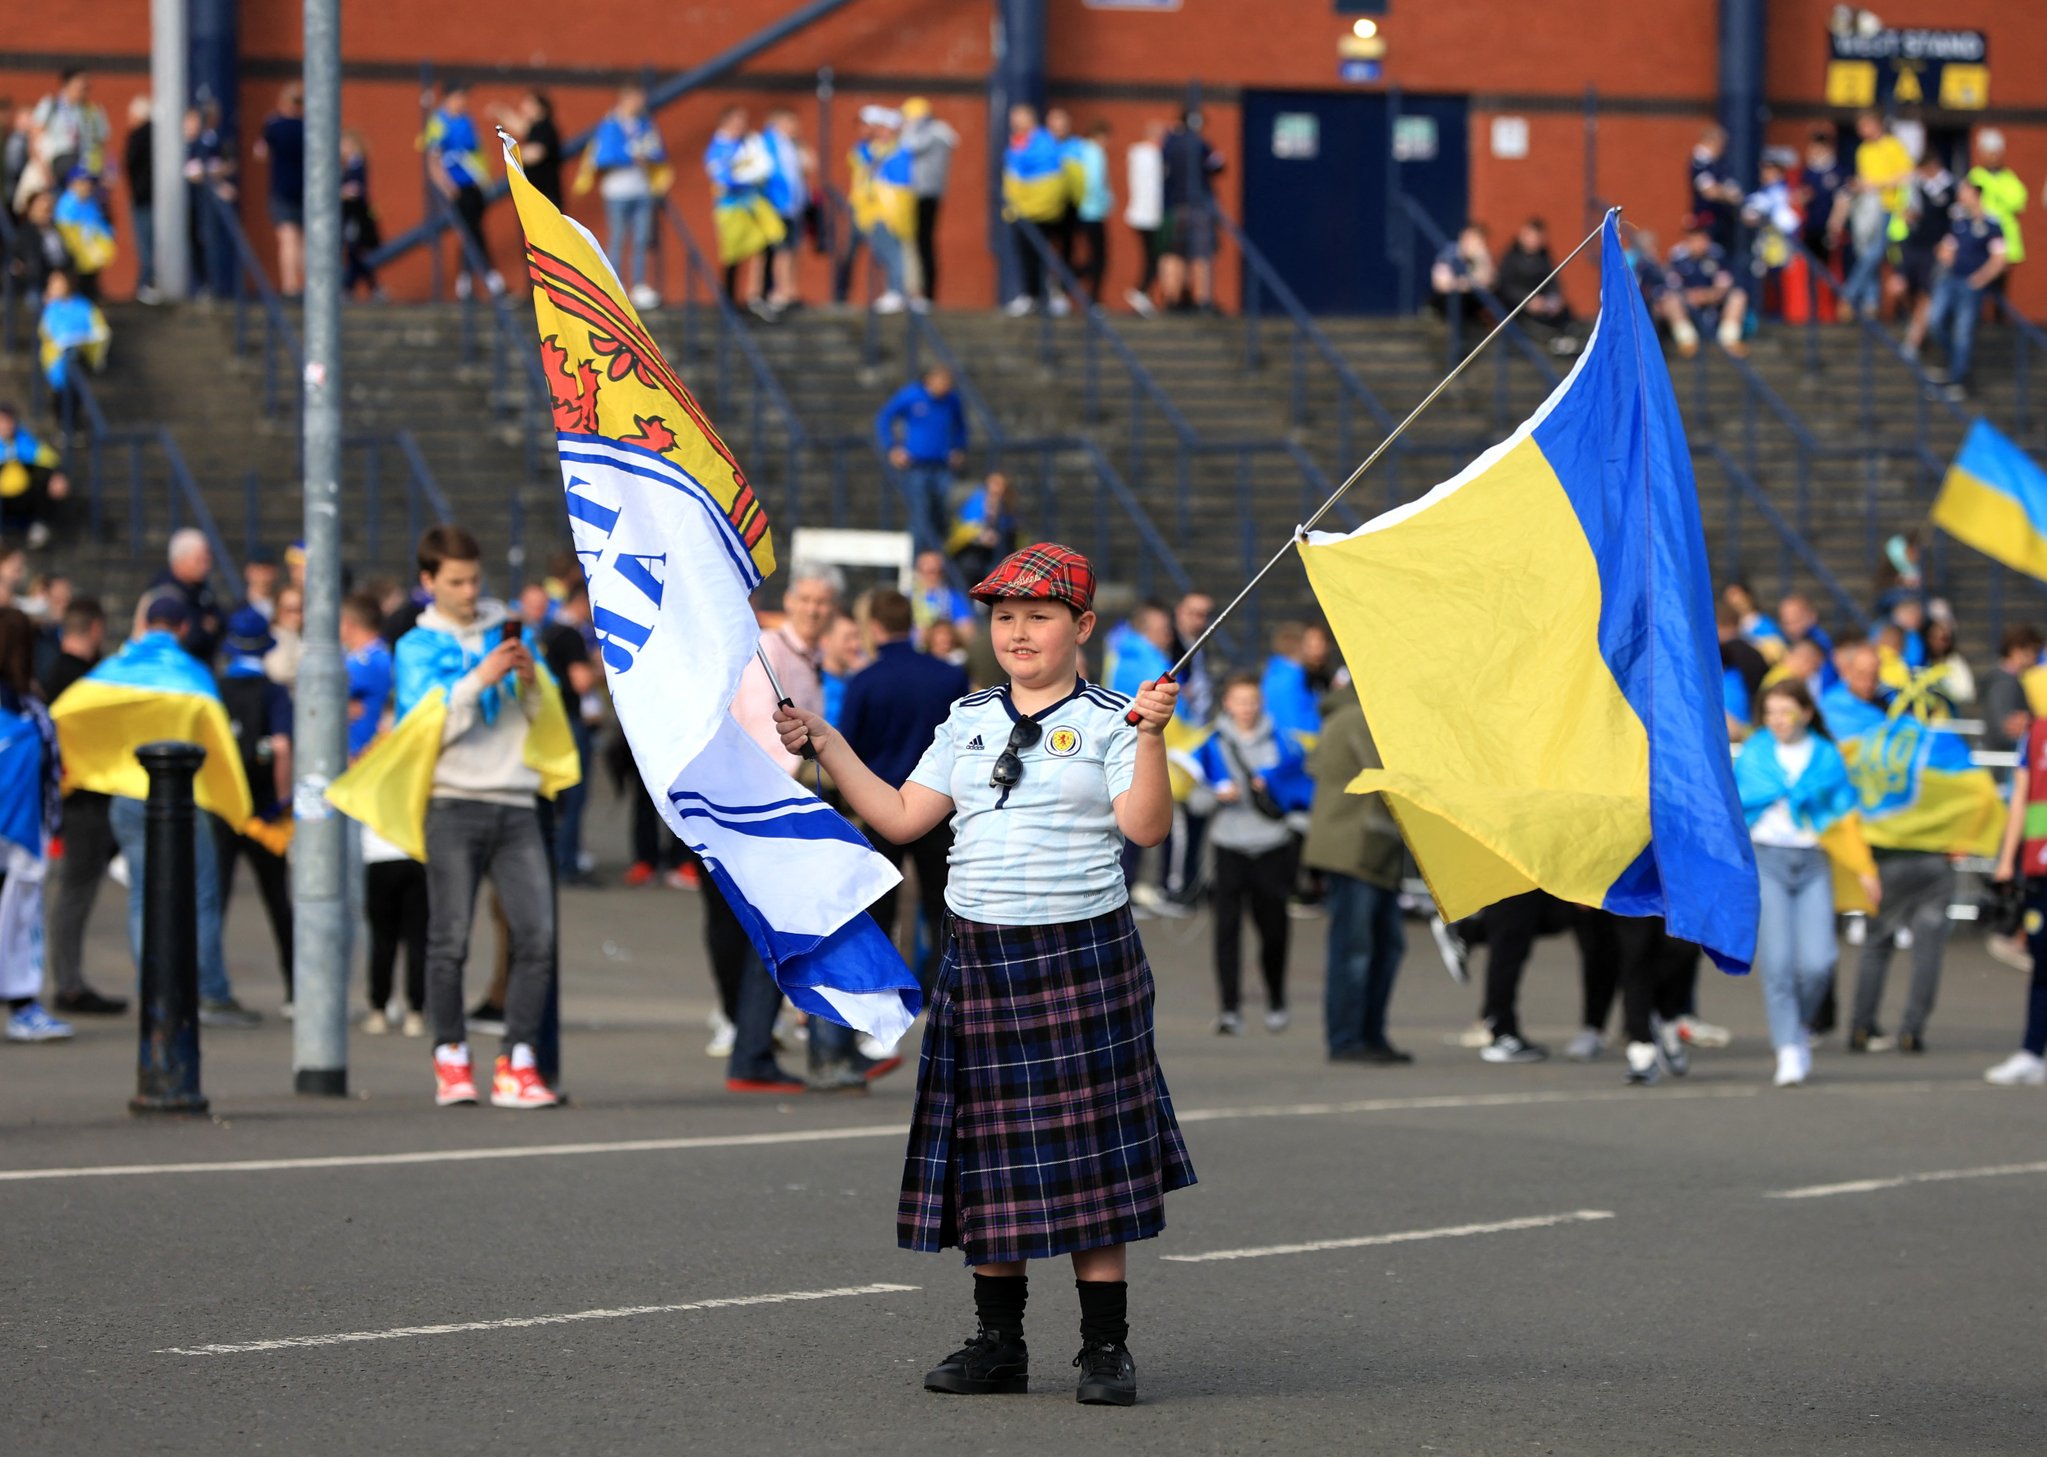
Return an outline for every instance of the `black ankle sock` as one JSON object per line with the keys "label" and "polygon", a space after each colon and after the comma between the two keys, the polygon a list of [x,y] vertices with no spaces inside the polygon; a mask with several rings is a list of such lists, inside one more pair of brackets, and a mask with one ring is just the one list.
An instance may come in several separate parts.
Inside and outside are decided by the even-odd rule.
{"label": "black ankle sock", "polygon": [[1128,1330],[1127,1281],[1103,1282],[1076,1280],[1081,1308],[1081,1333],[1084,1344],[1091,1345],[1106,1342],[1127,1344]]}
{"label": "black ankle sock", "polygon": [[991,1333],[1017,1340],[1021,1340],[1028,1289],[1028,1275],[1006,1276],[990,1276],[976,1273],[974,1277],[975,1305],[980,1324]]}
{"label": "black ankle sock", "polygon": [[38,998],[32,996],[8,999],[8,1005],[11,1011],[18,1012],[36,1002]]}

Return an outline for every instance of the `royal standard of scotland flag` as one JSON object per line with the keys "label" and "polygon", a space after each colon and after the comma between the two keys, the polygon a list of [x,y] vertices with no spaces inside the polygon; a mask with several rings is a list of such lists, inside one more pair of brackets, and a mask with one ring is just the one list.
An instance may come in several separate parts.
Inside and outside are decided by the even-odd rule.
{"label": "royal standard of scotland flag", "polygon": [[648,335],[596,241],[531,187],[507,146],[509,181],[525,235],[544,368],[549,379],[571,536],[589,582],[593,621],[614,705],[646,786],[672,830],[699,855],[781,988],[798,1007],[892,1042],[908,1028],[920,1004],[919,984],[865,908],[901,878],[850,824],[784,773],[731,718],[730,704],[760,635],[748,598],[774,565],[768,522],[739,465]]}
{"label": "royal standard of scotland flag", "polygon": [[1946,475],[1930,516],[1933,522],[1957,540],[2019,572],[2047,581],[2047,473],[2019,446],[1980,417],[1973,424]]}
{"label": "royal standard of scotland flag", "polygon": [[1722,709],[1712,595],[1690,458],[1661,350],[1610,213],[1605,224],[1599,322],[1570,374],[1523,427],[1424,497],[1345,535],[1313,533],[1299,546],[1312,587],[1343,647],[1385,769],[1359,775],[1351,791],[1384,793],[1444,915],[1453,919],[1532,888],[1627,916],[1663,916],[1670,934],[1699,944],[1727,971],[1745,971],[1752,958],[1758,909],[1758,875],[1734,786]]}

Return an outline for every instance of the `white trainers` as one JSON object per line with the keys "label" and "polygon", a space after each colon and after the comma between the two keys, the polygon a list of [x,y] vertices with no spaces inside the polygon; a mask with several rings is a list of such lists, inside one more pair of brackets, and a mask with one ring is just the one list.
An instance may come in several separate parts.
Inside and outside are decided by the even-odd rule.
{"label": "white trainers", "polygon": [[427,1030],[425,1020],[421,1013],[414,1011],[407,1011],[404,1015],[402,1025],[402,1035],[408,1038],[416,1038],[424,1036]]}
{"label": "white trainers", "polygon": [[2023,972],[2031,972],[2032,960],[2022,932],[2009,937],[1987,936],[1984,944],[1992,958],[2007,967]]}
{"label": "white trainers", "polygon": [[1657,1045],[1652,1042],[1630,1042],[1625,1049],[1627,1068],[1625,1081],[1630,1084],[1649,1086],[1660,1080],[1663,1064]]}
{"label": "white trainers", "polygon": [[1563,1057],[1576,1062],[1588,1063],[1597,1059],[1605,1049],[1605,1039],[1598,1029],[1585,1027],[1573,1036],[1563,1049]]}
{"label": "white trainers", "polygon": [[1129,289],[1125,295],[1125,300],[1135,314],[1148,319],[1156,317],[1158,311],[1149,296],[1135,289]]}
{"label": "white trainers", "polygon": [[1048,311],[1052,317],[1059,318],[1065,317],[1072,311],[1072,305],[1069,299],[1063,294],[1056,294],[1049,300]]}
{"label": "white trainers", "polygon": [[1243,1033],[1243,1021],[1241,1015],[1236,1012],[1226,1011],[1219,1014],[1216,1025],[1216,1034],[1224,1036],[1237,1036]]}
{"label": "white trainers", "polygon": [[1266,1011],[1264,1022],[1268,1032],[1277,1034],[1285,1031],[1290,1025],[1290,1013],[1285,1007]]}
{"label": "white trainers", "polygon": [[874,299],[871,305],[872,312],[882,315],[890,315],[902,313],[907,303],[902,294],[890,289]]}
{"label": "white trainers", "polygon": [[1006,316],[1016,318],[1027,316],[1036,311],[1036,301],[1028,295],[1019,295],[1008,301],[1003,310]]}
{"label": "white trainers", "polygon": [[661,295],[650,285],[641,282],[632,288],[629,295],[631,302],[636,310],[644,311],[658,308],[661,303]]}
{"label": "white trainers", "polygon": [[379,1036],[388,1035],[392,1029],[390,1020],[383,1010],[373,1010],[364,1017],[360,1027],[362,1034],[368,1036]]}
{"label": "white trainers", "polygon": [[1774,1086],[1781,1088],[1802,1085],[1807,1077],[1810,1055],[1808,1050],[1793,1045],[1777,1049],[1777,1066],[1773,1081]]}
{"label": "white trainers", "polygon": [[706,1055],[712,1057],[729,1057],[734,1045],[736,1034],[736,1025],[719,1011],[712,1012],[709,1023],[712,1035],[705,1049]]}
{"label": "white trainers", "polygon": [[2047,1086],[2047,1059],[2022,1050],[2013,1054],[2003,1062],[1985,1072],[1984,1077],[1987,1082],[2001,1086]]}

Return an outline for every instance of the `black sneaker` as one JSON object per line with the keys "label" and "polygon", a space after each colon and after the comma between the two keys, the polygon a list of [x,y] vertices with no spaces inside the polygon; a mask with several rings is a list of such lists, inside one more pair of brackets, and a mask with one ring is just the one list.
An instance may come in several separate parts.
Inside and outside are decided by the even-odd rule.
{"label": "black sneaker", "polygon": [[1846,1051],[1853,1053],[1865,1053],[1871,1050],[1872,1039],[1882,1035],[1869,1028],[1855,1028],[1850,1031],[1846,1045]]}
{"label": "black sneaker", "polygon": [[1135,1364],[1127,1346],[1119,1342],[1100,1342],[1084,1346],[1072,1362],[1082,1373],[1076,1389],[1076,1401],[1081,1404],[1130,1406],[1136,1404],[1137,1397]]}
{"label": "black sneaker", "polygon": [[503,1036],[505,1031],[505,1013],[503,1008],[484,1000],[468,1012],[466,1019],[467,1028],[470,1033],[487,1036]]}
{"label": "black sneaker", "polygon": [[1491,1043],[1482,1049],[1480,1054],[1483,1061],[1498,1064],[1522,1064],[1543,1061],[1549,1056],[1545,1047],[1529,1043],[1514,1034],[1500,1034]]}
{"label": "black sneaker", "polygon": [[1380,1044],[1366,1047],[1364,1061],[1380,1065],[1403,1065],[1410,1064],[1415,1060],[1412,1054],[1388,1044]]}
{"label": "black sneaker", "polygon": [[1902,1032],[1897,1036],[1895,1047],[1898,1052],[1909,1054],[1922,1054],[1927,1050],[1922,1036],[1916,1033]]}
{"label": "black sneaker", "polygon": [[61,993],[54,998],[54,1005],[57,1010],[69,1015],[103,1015],[110,1016],[124,1014],[129,1004],[125,999],[107,997],[89,988],[73,993]]}
{"label": "black sneaker", "polygon": [[924,1377],[924,1389],[941,1394],[1025,1394],[1028,1389],[1028,1357],[1026,1344],[1020,1336],[1005,1337],[983,1328],[965,1347],[949,1356]]}

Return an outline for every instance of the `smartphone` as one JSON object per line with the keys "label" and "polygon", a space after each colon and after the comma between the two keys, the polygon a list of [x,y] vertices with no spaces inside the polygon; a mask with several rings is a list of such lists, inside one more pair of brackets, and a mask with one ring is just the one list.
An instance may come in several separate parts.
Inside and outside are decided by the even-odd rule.
{"label": "smartphone", "polygon": [[500,639],[501,643],[516,643],[522,641],[522,626],[517,620],[508,620],[501,624]]}

